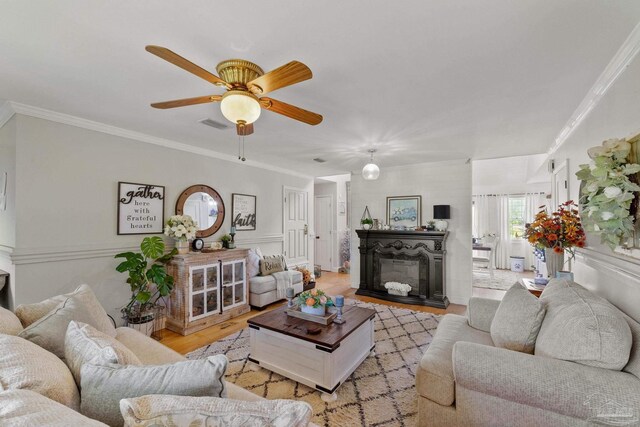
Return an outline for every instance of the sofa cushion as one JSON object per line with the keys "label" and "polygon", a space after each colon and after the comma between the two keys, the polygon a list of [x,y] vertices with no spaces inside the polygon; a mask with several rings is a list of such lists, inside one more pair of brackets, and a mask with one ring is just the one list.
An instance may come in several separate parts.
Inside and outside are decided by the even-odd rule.
{"label": "sofa cushion", "polygon": [[86,427],[107,427],[103,423],[90,419],[67,407],[57,402],[30,390],[10,390],[0,392],[0,425],[7,427],[32,427],[36,426],[59,427],[81,426]]}
{"label": "sofa cushion", "polygon": [[259,248],[252,248],[248,250],[247,261],[247,273],[250,279],[251,278],[255,277],[260,274],[260,261],[262,257],[261,252]]}
{"label": "sofa cushion", "polygon": [[78,298],[85,306],[94,318],[91,324],[96,325],[96,329],[115,338],[115,327],[102,306],[97,299],[92,289],[88,285],[84,284],[79,286],[76,290],[68,294],[55,296],[38,303],[24,305],[20,305],[16,308],[15,312],[25,328],[46,315],[69,297],[72,296]]}
{"label": "sofa cushion", "polygon": [[71,321],[66,332],[64,348],[65,354],[65,362],[72,373],[78,386],[81,384],[81,368],[84,363],[94,363],[98,364],[107,363],[112,363],[124,365],[140,365],[142,364],[136,355],[123,344],[112,337],[99,331],[90,325],[80,322]]}
{"label": "sofa cushion", "polygon": [[183,356],[152,338],[130,327],[120,327],[116,329],[116,339],[134,353],[143,365],[157,365],[174,363],[185,360]]}
{"label": "sofa cushion", "polygon": [[33,343],[16,336],[0,335],[0,390],[12,390],[19,389],[30,390],[47,397],[73,409],[78,410],[80,406],[80,396],[72,375],[66,365],[56,356]]}
{"label": "sofa cushion", "polygon": [[272,273],[284,271],[286,270],[286,265],[285,261],[284,256],[280,255],[274,255],[272,256],[264,256],[260,261],[260,275],[265,276],[272,274]]}
{"label": "sofa cushion", "polygon": [[496,312],[491,324],[490,333],[495,346],[525,353],[533,354],[536,340],[539,331],[546,311],[544,303],[532,294],[521,283],[516,283],[506,292]]}
{"label": "sofa cushion", "polygon": [[19,319],[15,314],[8,310],[4,308],[0,307],[0,334],[17,335],[24,329]]}
{"label": "sofa cushion", "polygon": [[85,415],[103,422],[112,426],[123,426],[123,419],[119,409],[120,399],[138,397],[150,394],[163,394],[189,396],[203,396],[226,397],[226,390],[224,376],[228,362],[224,355],[216,355],[204,359],[189,361],[183,361],[172,364],[148,366],[125,366],[112,364],[102,365],[84,364],[81,370],[81,412]]}
{"label": "sofa cushion", "polygon": [[543,292],[540,299],[546,304],[547,312],[538,335],[535,350],[535,355],[570,361],[596,367],[615,370],[621,370],[628,363],[632,344],[632,334],[628,323],[621,311],[604,299],[573,283],[558,283]]}
{"label": "sofa cushion", "polygon": [[238,400],[222,399],[214,397],[201,397],[158,395],[149,395],[136,398],[121,400],[120,407],[121,413],[125,421],[125,427],[175,426],[192,426],[259,427],[283,426],[292,427],[307,427],[313,412],[311,406],[306,402],[290,400],[266,400],[258,402],[249,402]]}
{"label": "sofa cushion", "polygon": [[493,346],[490,334],[473,328],[468,325],[466,317],[447,313],[442,319],[439,324],[435,335],[427,350],[420,361],[416,377],[416,386],[418,394],[441,405],[448,406],[452,405],[455,399],[455,389],[452,356],[454,344],[459,341],[464,341]]}
{"label": "sofa cushion", "polygon": [[51,352],[60,358],[64,360],[64,346],[66,333],[69,323],[73,320],[79,321],[85,323],[92,323],[94,319],[81,302],[76,297],[69,297],[49,313],[24,329],[19,336],[33,342],[38,345]]}
{"label": "sofa cushion", "polygon": [[249,279],[249,284],[250,292],[256,294],[262,294],[276,289],[276,282],[275,278],[271,275],[265,276],[256,276]]}
{"label": "sofa cushion", "polygon": [[630,373],[640,379],[640,324],[630,317],[625,314],[625,318],[630,327],[633,342],[628,363],[623,369],[623,371]]}

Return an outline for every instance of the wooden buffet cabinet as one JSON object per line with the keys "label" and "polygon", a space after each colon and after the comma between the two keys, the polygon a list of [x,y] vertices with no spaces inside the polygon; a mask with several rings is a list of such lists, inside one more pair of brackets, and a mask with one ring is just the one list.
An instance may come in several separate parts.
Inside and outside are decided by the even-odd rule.
{"label": "wooden buffet cabinet", "polygon": [[187,335],[225,321],[250,311],[248,300],[248,278],[246,268],[248,249],[234,249],[205,253],[192,252],[188,254],[175,256],[168,266],[168,273],[174,277],[174,289],[169,301],[165,328],[183,335]]}

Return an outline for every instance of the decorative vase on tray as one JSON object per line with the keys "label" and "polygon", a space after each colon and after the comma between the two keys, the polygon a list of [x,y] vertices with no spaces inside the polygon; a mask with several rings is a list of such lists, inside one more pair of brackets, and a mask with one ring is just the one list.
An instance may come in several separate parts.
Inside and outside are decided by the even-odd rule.
{"label": "decorative vase on tray", "polygon": [[320,316],[324,316],[326,313],[326,309],[327,305],[333,305],[332,299],[321,290],[316,288],[303,292],[298,295],[298,303],[302,312],[305,313]]}
{"label": "decorative vase on tray", "polygon": [[570,258],[575,257],[575,248],[581,248],[585,246],[586,238],[581,222],[578,209],[573,201],[567,201],[559,206],[557,211],[549,215],[544,207],[537,215],[534,221],[526,227],[525,236],[531,245],[538,249],[544,249],[547,271],[549,278],[555,278],[558,272],[563,270],[565,252],[569,253]]}
{"label": "decorative vase on tray", "polygon": [[179,254],[187,254],[189,251],[189,240],[196,238],[197,224],[189,215],[174,215],[167,220],[164,231],[164,234],[172,238],[176,241],[176,248]]}

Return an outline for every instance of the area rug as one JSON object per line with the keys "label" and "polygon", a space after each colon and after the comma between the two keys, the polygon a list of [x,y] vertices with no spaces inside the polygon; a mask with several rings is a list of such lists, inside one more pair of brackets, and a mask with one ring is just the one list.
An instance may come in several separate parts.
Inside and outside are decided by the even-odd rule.
{"label": "area rug", "polygon": [[502,290],[507,290],[522,277],[533,277],[532,272],[519,273],[504,269],[495,269],[493,278],[490,277],[489,270],[473,270],[473,280],[472,285],[475,287]]}
{"label": "area rug", "polygon": [[417,397],[415,387],[415,376],[417,365],[432,339],[441,316],[394,307],[351,300],[346,303],[376,310],[375,325],[375,356],[369,356],[337,391],[338,400],[331,403],[322,402],[319,392],[265,369],[254,371],[250,369],[247,359],[250,351],[248,328],[190,353],[187,358],[198,359],[217,354],[225,354],[229,361],[226,380],[268,399],[288,399],[303,400],[311,405],[314,413],[313,422],[321,426],[417,426]]}

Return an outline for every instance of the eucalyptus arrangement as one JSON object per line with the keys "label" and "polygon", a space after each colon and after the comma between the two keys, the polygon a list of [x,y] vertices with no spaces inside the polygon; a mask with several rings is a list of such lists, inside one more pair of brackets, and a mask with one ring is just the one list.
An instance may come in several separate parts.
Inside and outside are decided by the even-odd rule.
{"label": "eucalyptus arrangement", "polygon": [[174,283],[173,277],[167,274],[166,265],[177,253],[176,248],[166,254],[164,241],[157,236],[143,238],[140,246],[141,252],[123,252],[114,256],[125,260],[116,267],[117,272],[128,273],[128,277],[126,281],[129,285],[132,294],[130,300],[121,310],[127,322],[136,324],[151,321],[154,317],[154,309],[158,300],[169,295],[173,289]]}
{"label": "eucalyptus arrangement", "polygon": [[587,230],[600,234],[602,243],[608,245],[612,250],[621,245],[633,234],[634,206],[635,192],[640,191],[640,187],[635,181],[635,176],[640,170],[640,164],[631,163],[627,160],[631,150],[631,144],[623,139],[609,139],[600,146],[590,148],[587,153],[592,160],[589,164],[580,165],[580,169],[575,175],[584,183],[581,190],[582,220]]}

